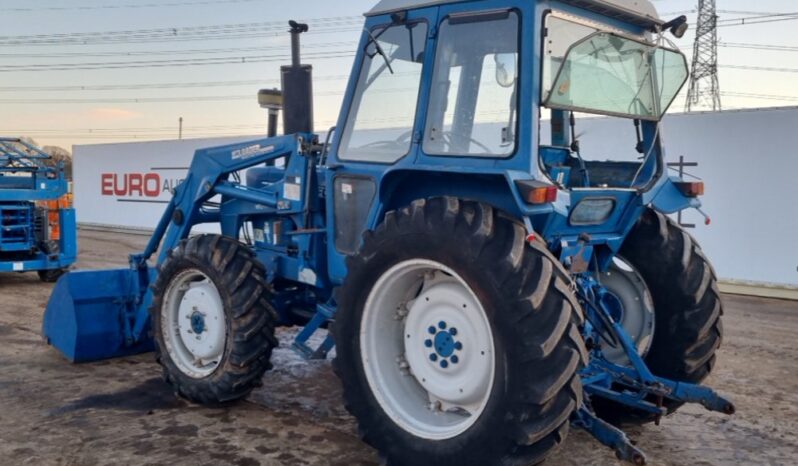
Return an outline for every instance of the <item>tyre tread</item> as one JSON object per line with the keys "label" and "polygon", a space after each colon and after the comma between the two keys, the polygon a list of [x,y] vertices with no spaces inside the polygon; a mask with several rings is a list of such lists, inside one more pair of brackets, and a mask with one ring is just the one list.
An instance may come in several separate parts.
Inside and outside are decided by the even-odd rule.
{"label": "tyre tread", "polygon": [[[358,297],[373,279],[372,265],[390,254],[391,245],[405,238],[420,238],[444,248],[447,242],[463,242],[457,253],[477,270],[489,270],[485,280],[505,298],[494,315],[497,331],[506,336],[503,340],[512,375],[498,418],[502,419],[501,432],[492,432],[498,439],[490,445],[464,444],[449,453],[461,464],[527,464],[530,459],[538,463],[563,441],[568,428],[570,414],[583,402],[581,383],[576,371],[587,363],[587,354],[577,328],[583,316],[566,283],[568,276],[556,259],[540,244],[529,245],[523,225],[485,204],[451,197],[414,200],[407,207],[387,212],[382,223],[371,232],[365,232],[359,252],[347,259],[348,277],[336,294],[339,306],[333,331],[338,347],[333,366],[343,385],[345,408],[356,417],[362,438],[377,449],[388,464],[430,464],[435,458],[421,454],[417,442],[405,442],[407,434],[399,435],[393,422],[377,408],[364,377],[356,342],[359,329]],[[435,455],[443,450],[438,444]],[[445,462],[454,461],[452,457],[446,457]]]}
{"label": "tyre tread", "polygon": [[[218,235],[198,235],[182,241],[173,249],[168,252],[166,260],[159,266],[159,273],[153,285],[153,303],[150,309],[155,345],[156,359],[163,368],[164,380],[171,384],[179,395],[191,401],[203,404],[215,405],[242,398],[258,385],[265,371],[271,368],[270,360],[271,352],[278,344],[275,334],[276,313],[270,304],[271,291],[263,278],[265,271],[246,246],[231,238]],[[198,268],[212,275],[226,305],[230,307],[228,348],[218,369],[210,375],[201,379],[193,379],[181,373],[164,350],[160,326],[160,310],[170,277],[187,268]]]}

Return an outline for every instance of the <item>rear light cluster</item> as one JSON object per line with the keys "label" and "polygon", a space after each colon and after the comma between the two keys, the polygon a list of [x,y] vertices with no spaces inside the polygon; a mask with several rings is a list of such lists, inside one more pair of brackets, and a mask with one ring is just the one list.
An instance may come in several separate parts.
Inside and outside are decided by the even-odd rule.
{"label": "rear light cluster", "polygon": [[518,188],[523,199],[526,203],[539,205],[540,204],[552,203],[557,200],[558,190],[556,186],[535,180],[516,180],[515,184]]}
{"label": "rear light cluster", "polygon": [[702,181],[698,181],[688,182],[681,181],[674,183],[677,188],[684,196],[689,197],[696,197],[704,195],[704,184]]}

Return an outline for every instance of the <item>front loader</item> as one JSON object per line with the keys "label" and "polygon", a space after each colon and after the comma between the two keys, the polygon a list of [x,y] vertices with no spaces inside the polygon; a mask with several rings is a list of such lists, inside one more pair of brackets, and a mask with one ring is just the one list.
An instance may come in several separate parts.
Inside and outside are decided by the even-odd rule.
{"label": "front loader", "polygon": [[[671,176],[666,165],[660,120],[688,77],[685,57],[666,38],[684,33],[685,17],[663,22],[649,2],[626,0],[515,0],[449,1],[383,0],[368,13],[339,119],[323,142],[313,130],[312,67],[301,64],[298,42],[309,26],[291,22],[293,65],[283,67],[283,135],[197,151],[184,182],[178,186],[144,252],[132,255],[128,269],[68,273],[58,282],[45,314],[44,335],[72,361],[89,361],[154,350],[168,383],[187,400],[211,404],[241,399],[263,380],[279,326],[301,326],[293,347],[307,358],[324,358],[335,345],[334,369],[343,383],[346,407],[357,419],[363,438],[391,464],[538,464],[562,443],[570,427],[584,428],[623,459],[642,465],[646,458],[614,424],[657,422],[689,401],[731,415],[734,405],[700,383],[711,373],[722,337],[722,304],[715,272],[695,240],[667,215],[699,206],[704,184]],[[576,126],[589,113],[628,121],[628,131],[613,136],[613,153],[634,152],[628,159],[596,160],[580,144]],[[191,234],[199,224],[217,224],[221,234]],[[320,346],[309,346],[309,337],[324,327],[330,329]],[[274,92],[262,97],[272,109],[278,103]]]}

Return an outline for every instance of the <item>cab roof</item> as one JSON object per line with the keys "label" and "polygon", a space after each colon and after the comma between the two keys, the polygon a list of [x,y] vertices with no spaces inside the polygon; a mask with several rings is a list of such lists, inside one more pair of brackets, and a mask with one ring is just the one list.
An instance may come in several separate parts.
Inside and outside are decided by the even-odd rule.
{"label": "cab roof", "polygon": [[[649,0],[559,0],[565,3],[580,7],[610,17],[629,23],[648,28],[663,24],[658,15],[656,9]],[[475,4],[481,0],[380,0],[365,16],[373,16],[406,10],[438,5],[464,2],[469,1]]]}

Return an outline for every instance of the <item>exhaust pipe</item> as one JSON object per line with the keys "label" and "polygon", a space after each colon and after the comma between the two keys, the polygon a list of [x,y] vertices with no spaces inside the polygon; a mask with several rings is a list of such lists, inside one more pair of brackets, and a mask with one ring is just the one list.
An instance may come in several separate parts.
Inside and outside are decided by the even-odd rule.
{"label": "exhaust pipe", "polygon": [[281,67],[281,74],[283,97],[283,128],[285,134],[306,133],[313,133],[313,105],[312,82],[312,65],[301,65],[300,48],[300,34],[307,32],[309,28],[307,24],[302,24],[295,21],[289,21],[291,38],[292,65]]}

